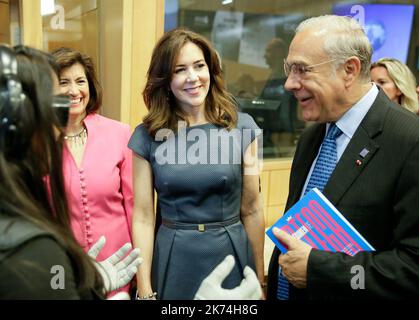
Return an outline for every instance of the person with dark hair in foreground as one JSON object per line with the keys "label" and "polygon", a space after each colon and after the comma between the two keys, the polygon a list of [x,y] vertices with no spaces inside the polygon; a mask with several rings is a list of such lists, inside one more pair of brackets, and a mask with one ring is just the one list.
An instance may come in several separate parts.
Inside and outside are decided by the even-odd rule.
{"label": "person with dark hair in foreground", "polygon": [[61,157],[63,138],[58,121],[53,109],[53,79],[54,75],[45,53],[23,46],[12,48],[0,45],[0,250],[0,299],[87,299],[104,298],[107,287],[126,285],[135,273],[141,261],[138,248],[127,255],[130,250],[129,244],[113,255],[111,260],[96,262],[85,254],[74,238],[71,230],[63,179]]}

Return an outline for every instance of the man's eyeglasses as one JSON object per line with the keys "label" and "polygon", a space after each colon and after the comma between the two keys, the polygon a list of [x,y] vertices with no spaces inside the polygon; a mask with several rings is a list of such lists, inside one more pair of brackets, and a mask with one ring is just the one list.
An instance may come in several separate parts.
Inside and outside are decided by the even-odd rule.
{"label": "man's eyeglasses", "polygon": [[296,74],[300,76],[304,76],[307,72],[311,72],[313,68],[324,64],[332,62],[337,60],[338,59],[334,59],[323,62],[316,64],[311,65],[307,65],[300,63],[295,63],[289,64],[284,58],[284,69],[285,75],[288,77],[292,72],[292,74]]}

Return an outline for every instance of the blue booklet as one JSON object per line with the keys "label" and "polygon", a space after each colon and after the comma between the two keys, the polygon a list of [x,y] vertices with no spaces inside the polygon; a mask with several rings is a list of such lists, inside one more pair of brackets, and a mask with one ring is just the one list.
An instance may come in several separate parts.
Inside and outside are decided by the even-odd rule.
{"label": "blue booklet", "polygon": [[343,252],[352,256],[361,251],[375,251],[373,247],[362,236],[348,221],[318,189],[314,188],[303,197],[282,216],[266,233],[279,249],[282,253],[286,253],[287,249],[274,235],[272,231],[273,227],[275,227],[286,232],[296,238],[300,239],[316,249],[334,252]]}

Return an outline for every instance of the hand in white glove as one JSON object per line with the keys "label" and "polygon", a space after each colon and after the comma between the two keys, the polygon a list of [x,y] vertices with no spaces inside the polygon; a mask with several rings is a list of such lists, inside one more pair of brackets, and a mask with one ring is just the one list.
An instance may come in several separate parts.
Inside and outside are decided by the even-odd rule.
{"label": "hand in white glove", "polygon": [[246,266],[243,273],[244,277],[240,285],[232,289],[224,289],[220,286],[224,280],[232,270],[235,263],[233,255],[228,255],[202,282],[195,296],[194,300],[257,300],[262,298],[262,290],[257,277],[254,271],[250,267]]}
{"label": "hand in white glove", "polygon": [[[126,254],[131,250],[132,246],[130,243],[126,243],[107,259],[99,262],[94,262],[96,267],[103,279],[106,292],[110,292],[118,289],[129,283],[136,273],[140,264],[141,264],[143,260],[140,256],[140,250],[137,248],[133,250],[127,255]],[[105,245],[106,240],[104,236],[101,236],[99,240],[91,247],[87,254],[95,260],[98,255]]]}

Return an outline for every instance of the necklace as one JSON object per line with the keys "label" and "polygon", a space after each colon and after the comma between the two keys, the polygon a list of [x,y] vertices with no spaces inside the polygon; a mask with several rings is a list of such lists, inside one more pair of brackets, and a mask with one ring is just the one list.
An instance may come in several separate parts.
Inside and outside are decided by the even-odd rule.
{"label": "necklace", "polygon": [[84,145],[86,141],[87,136],[87,132],[86,128],[83,128],[80,132],[74,135],[65,135],[64,138],[66,141],[78,144],[80,144]]}

